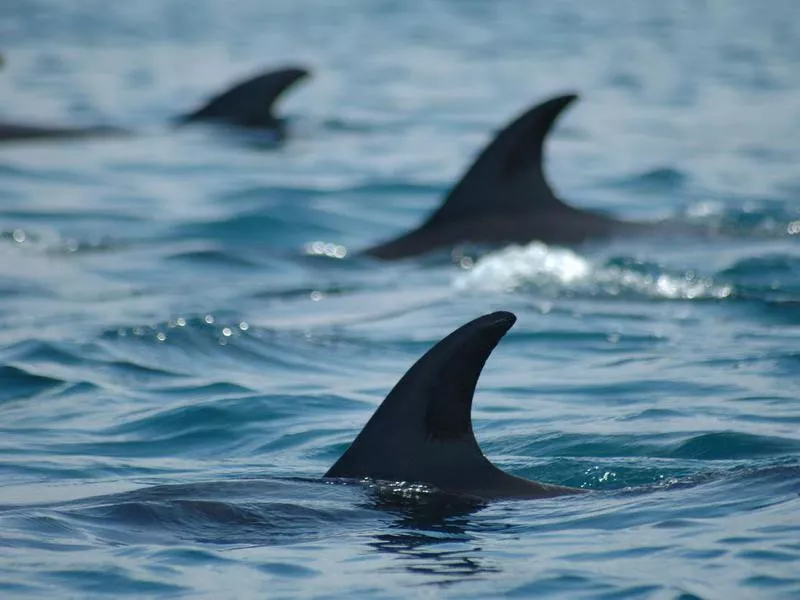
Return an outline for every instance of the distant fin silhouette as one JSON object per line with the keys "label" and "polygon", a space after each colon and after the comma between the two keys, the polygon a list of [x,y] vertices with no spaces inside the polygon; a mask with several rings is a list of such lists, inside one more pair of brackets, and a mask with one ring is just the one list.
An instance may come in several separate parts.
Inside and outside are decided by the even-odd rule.
{"label": "distant fin silhouette", "polygon": [[[291,85],[311,74],[306,69],[291,67],[264,73],[238,84],[215,97],[197,111],[175,118],[175,124],[180,125],[200,121],[218,121],[243,127],[272,130],[279,141],[285,137],[285,127],[282,119],[274,115],[273,110],[276,101]],[[0,143],[28,140],[49,140],[107,136],[116,135],[129,135],[133,132],[118,128],[106,126],[71,127],[67,126],[53,126],[8,122],[0,122]]]}
{"label": "distant fin silhouette", "polygon": [[237,84],[226,91],[216,96],[196,111],[177,118],[178,125],[198,121],[219,121],[249,128],[279,129],[282,121],[274,115],[273,108],[276,101],[287,89],[310,74],[306,69],[295,67],[291,67],[264,73]]}
{"label": "distant fin silhouette", "polygon": [[[570,211],[574,210],[556,197],[547,181],[543,168],[543,143],[557,118],[566,107],[578,97],[574,93],[550,99],[529,109],[504,128],[481,153],[466,173],[450,192],[440,207],[418,228],[394,240],[369,249],[364,253],[380,258],[400,258],[461,241],[511,241],[506,229],[490,232],[493,220],[510,220],[520,216],[529,217],[539,212]],[[454,228],[465,223],[471,224],[454,232]]]}
{"label": "distant fin silhouette", "polygon": [[529,481],[507,474],[492,464],[482,453],[473,433],[471,411],[474,392],[479,376],[487,358],[500,340],[515,322],[516,317],[510,312],[495,312],[471,321],[444,338],[413,365],[392,390],[348,449],[330,469],[324,477],[357,478],[426,483],[445,491],[467,494],[484,498],[513,497],[533,498],[575,493],[581,490]]}

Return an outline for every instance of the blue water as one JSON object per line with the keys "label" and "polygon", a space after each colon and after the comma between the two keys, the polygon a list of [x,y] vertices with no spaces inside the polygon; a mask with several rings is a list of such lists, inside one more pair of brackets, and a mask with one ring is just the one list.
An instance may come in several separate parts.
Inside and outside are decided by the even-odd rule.
{"label": "blue water", "polygon": [[[559,2],[150,0],[127,3],[7,0],[0,5],[2,117],[45,123],[112,123],[142,132],[129,139],[7,145],[0,148],[0,595],[4,598],[185,597],[199,598],[330,597],[800,598],[800,101],[800,4],[787,1]],[[326,484],[317,480],[347,446],[394,383],[430,345],[466,321],[497,308],[514,311],[520,319],[486,364],[474,406],[475,432],[489,458],[516,475],[594,490],[578,497],[468,505],[427,492]],[[397,234],[425,218],[495,130],[531,103],[566,90],[582,94],[547,143],[547,168],[555,189],[572,203],[631,218],[688,221],[721,231],[714,240],[618,242],[569,250],[535,243],[467,257],[434,256],[390,265],[358,257],[357,250]],[[210,127],[173,132],[163,124],[236,79],[286,62],[310,65],[315,75],[280,103],[294,134],[282,150]]]}

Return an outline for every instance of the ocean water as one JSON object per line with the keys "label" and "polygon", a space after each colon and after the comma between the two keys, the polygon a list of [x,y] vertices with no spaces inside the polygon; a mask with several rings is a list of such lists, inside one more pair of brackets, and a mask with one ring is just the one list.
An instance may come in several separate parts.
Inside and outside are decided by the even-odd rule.
{"label": "ocean water", "polygon": [[[130,3],[5,0],[0,7],[2,119],[65,124],[110,123],[139,131],[131,138],[0,146],[0,598],[556,597],[571,598],[800,598],[800,9],[793,0],[486,2],[472,1],[146,0]],[[429,346],[473,317],[498,309],[512,310],[519,320],[487,362],[473,406],[475,432],[489,458],[515,475],[590,489],[590,494],[546,500],[468,504],[425,490],[322,483],[319,478],[346,448],[390,388]],[[555,189],[573,204],[633,219],[689,221],[721,232],[712,239],[619,241],[569,249],[536,244],[384,263],[358,256],[358,250],[410,228],[429,213],[499,127],[532,103],[567,90],[580,94],[547,143],[547,170]],[[287,63],[309,65],[315,75],[280,102],[293,135],[278,149],[260,139],[207,127],[172,131],[168,120],[239,78]]]}

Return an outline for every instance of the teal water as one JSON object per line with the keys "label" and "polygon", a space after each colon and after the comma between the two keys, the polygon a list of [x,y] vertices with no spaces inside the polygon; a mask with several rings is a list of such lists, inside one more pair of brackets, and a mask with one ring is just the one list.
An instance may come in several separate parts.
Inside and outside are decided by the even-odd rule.
{"label": "teal water", "polygon": [[[141,131],[130,139],[0,146],[0,598],[192,597],[197,598],[353,597],[800,598],[800,174],[800,7],[788,1],[564,2],[382,2],[169,0],[120,3],[7,0],[0,7],[2,118],[49,123],[113,123]],[[486,364],[474,406],[475,432],[489,458],[516,475],[591,489],[580,497],[470,505],[421,491],[413,499],[380,487],[330,485],[319,481],[401,375],[427,348],[462,323],[497,308],[516,312],[519,320]],[[533,244],[473,255],[472,261],[441,255],[389,265],[358,257],[357,250],[406,230],[427,215],[495,130],[529,104],[564,91],[578,91],[582,99],[563,117],[547,147],[549,179],[571,203],[631,218],[688,221],[721,231],[716,239],[631,241],[569,249]],[[309,64],[315,76],[281,103],[294,136],[278,151],[250,138],[206,128],[172,132],[163,124],[232,81],[284,62]]]}

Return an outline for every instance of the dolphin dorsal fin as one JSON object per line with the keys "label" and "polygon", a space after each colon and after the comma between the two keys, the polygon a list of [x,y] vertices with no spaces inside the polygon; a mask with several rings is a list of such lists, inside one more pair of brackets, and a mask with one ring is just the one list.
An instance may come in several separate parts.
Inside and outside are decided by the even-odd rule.
{"label": "dolphin dorsal fin", "polygon": [[277,99],[293,84],[309,75],[307,70],[295,67],[291,67],[260,74],[236,85],[216,96],[196,111],[177,118],[179,124],[204,120],[221,121],[246,127],[261,128],[272,128],[277,126],[278,120],[273,113],[273,107]]}
{"label": "dolphin dorsal fin", "polygon": [[328,471],[325,477],[368,478],[396,481],[414,481],[428,483],[444,489],[453,487],[453,482],[472,471],[496,469],[483,455],[473,434],[471,415],[472,400],[480,373],[491,352],[517,319],[510,312],[496,312],[476,319],[459,328],[434,346],[410,368],[385,399],[348,449]]}
{"label": "dolphin dorsal fin", "polygon": [[424,224],[422,228],[498,214],[528,213],[532,210],[562,208],[566,206],[556,197],[548,183],[543,170],[543,143],[557,118],[566,107],[578,97],[573,93],[552,98],[527,110],[503,129],[481,153],[466,173],[450,192],[441,206]]}

